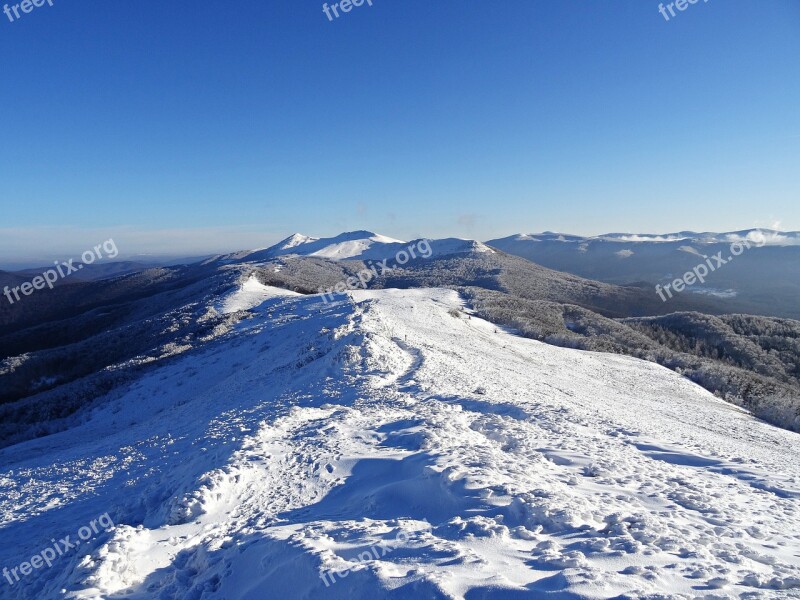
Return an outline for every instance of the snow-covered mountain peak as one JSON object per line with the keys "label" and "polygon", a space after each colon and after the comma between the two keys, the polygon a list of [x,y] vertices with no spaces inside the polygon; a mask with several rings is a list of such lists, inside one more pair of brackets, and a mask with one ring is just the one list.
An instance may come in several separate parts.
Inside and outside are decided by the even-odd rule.
{"label": "snow-covered mountain peak", "polygon": [[332,237],[317,238],[297,233],[264,250],[254,251],[245,251],[220,257],[226,262],[259,262],[285,256],[308,257],[322,258],[335,261],[346,260],[394,260],[398,254],[423,242],[430,246],[431,253],[422,252],[418,253],[425,258],[438,258],[443,256],[490,253],[495,251],[478,240],[455,238],[448,238],[435,240],[427,239],[414,240],[407,242],[370,231],[361,230],[342,233]]}
{"label": "snow-covered mountain peak", "polygon": [[288,250],[304,244],[310,243],[318,240],[319,238],[310,237],[299,233],[295,233],[274,246],[282,250]]}
{"label": "snow-covered mountain peak", "polygon": [[286,255],[309,256],[340,260],[362,258],[368,254],[381,254],[380,248],[402,244],[402,241],[368,231],[361,231],[345,232],[333,237],[323,238],[315,238],[296,234],[269,249],[268,252],[272,257]]}

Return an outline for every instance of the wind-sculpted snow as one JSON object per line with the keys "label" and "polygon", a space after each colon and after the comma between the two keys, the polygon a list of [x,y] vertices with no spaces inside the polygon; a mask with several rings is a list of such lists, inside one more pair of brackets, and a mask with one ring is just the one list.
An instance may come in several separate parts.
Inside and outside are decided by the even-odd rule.
{"label": "wind-sculpted snow", "polygon": [[13,567],[107,511],[117,527],[13,585],[0,580],[0,598],[175,598],[245,600],[308,598],[665,598],[795,598],[800,587],[800,436],[760,422],[666,369],[631,358],[559,348],[520,338],[466,313],[455,291],[422,289],[357,292],[326,306],[318,296],[268,298],[232,331],[201,350],[147,373],[123,394],[108,399],[80,428],[0,450],[0,566]]}

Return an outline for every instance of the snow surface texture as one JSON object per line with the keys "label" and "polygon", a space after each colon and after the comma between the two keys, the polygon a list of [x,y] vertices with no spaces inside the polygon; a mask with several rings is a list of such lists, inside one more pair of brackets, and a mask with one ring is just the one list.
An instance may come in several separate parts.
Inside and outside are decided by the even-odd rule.
{"label": "snow surface texture", "polygon": [[355,292],[327,306],[316,296],[269,298],[231,332],[197,353],[181,357],[141,378],[123,394],[113,395],[79,428],[0,450],[0,566],[12,568],[108,511],[117,526],[12,585],[0,579],[0,598],[28,599],[173,598],[243,600],[310,598],[787,598],[800,596],[800,435],[765,425],[664,368],[631,358],[558,348],[514,336],[464,312],[456,292],[440,290]]}

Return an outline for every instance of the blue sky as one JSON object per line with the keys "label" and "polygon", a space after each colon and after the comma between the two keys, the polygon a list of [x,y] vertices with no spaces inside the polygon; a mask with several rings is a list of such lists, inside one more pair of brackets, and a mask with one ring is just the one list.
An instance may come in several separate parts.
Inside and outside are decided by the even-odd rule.
{"label": "blue sky", "polygon": [[618,231],[730,230],[763,225],[800,230],[800,4],[793,0],[701,0],[667,22],[651,0],[588,2],[509,0],[495,3],[448,0],[376,0],[329,22],[318,0],[155,1],[119,2],[55,0],[12,22],[0,13],[2,119],[0,123],[0,263],[62,258],[114,236],[121,253],[189,254],[267,245],[295,231],[317,236],[364,228],[402,238],[455,236],[485,239],[518,232],[550,230],[584,234]]}

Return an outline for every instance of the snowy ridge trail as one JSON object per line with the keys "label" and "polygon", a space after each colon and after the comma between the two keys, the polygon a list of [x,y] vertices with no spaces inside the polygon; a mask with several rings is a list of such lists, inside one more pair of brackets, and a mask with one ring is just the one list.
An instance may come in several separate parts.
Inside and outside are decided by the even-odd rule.
{"label": "snowy ridge trail", "polygon": [[298,598],[788,598],[800,595],[800,436],[759,422],[670,371],[636,359],[553,347],[512,335],[465,313],[457,293],[446,290],[386,290],[354,293],[327,306],[317,297],[270,297],[251,311],[232,333],[141,378],[122,396],[112,398],[75,430],[0,450],[0,566],[12,567],[108,510],[117,526],[48,568],[36,571],[12,586],[0,580],[0,598],[176,598],[242,600]]}

